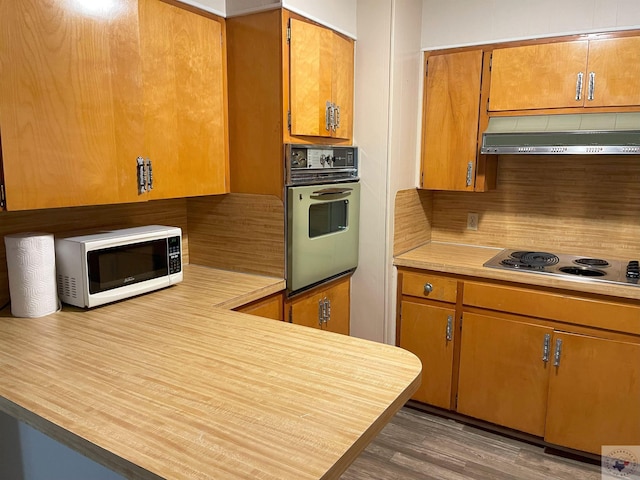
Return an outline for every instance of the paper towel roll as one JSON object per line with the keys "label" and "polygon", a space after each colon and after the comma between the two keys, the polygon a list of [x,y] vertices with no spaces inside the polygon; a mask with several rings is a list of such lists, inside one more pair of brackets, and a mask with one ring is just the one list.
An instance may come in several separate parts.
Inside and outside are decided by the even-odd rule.
{"label": "paper towel roll", "polygon": [[41,317],[55,312],[59,307],[56,284],[54,236],[52,234],[28,232],[4,236],[6,253],[12,314],[17,317]]}

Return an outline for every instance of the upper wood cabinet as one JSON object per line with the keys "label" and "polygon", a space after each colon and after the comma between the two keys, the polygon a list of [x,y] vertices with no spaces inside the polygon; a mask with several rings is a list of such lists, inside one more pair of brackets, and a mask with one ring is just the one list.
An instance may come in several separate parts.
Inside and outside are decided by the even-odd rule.
{"label": "upper wood cabinet", "polygon": [[[79,2],[3,2],[0,6],[0,132],[7,210],[17,210],[115,203],[228,191],[224,94],[224,60],[221,43],[224,33],[224,21],[177,8],[157,0],[117,1],[110,7],[92,9]],[[142,169],[148,179],[153,178],[153,190],[139,195],[137,157],[151,161],[152,170]]]}
{"label": "upper wood cabinet", "polygon": [[486,114],[481,109],[483,62],[483,50],[472,50],[447,54],[426,54],[426,78],[424,88],[424,100],[422,134],[421,175],[421,187],[427,189],[444,190],[483,191],[494,187],[495,168],[487,160],[487,156],[479,155],[478,140],[480,131],[486,123]]}
{"label": "upper wood cabinet", "polygon": [[[241,193],[271,194],[283,198],[284,169],[283,171],[284,143],[351,144],[353,127],[354,41],[281,8],[227,19],[229,98],[229,120],[231,191]],[[327,129],[327,121],[335,126]]]}
{"label": "upper wood cabinet", "polygon": [[354,70],[353,57],[353,42],[324,27],[293,18],[289,19],[290,64],[290,135],[350,138],[353,100],[353,74]]}
{"label": "upper wood cabinet", "polygon": [[640,105],[640,37],[622,37],[605,39],[562,42],[493,49],[489,110],[498,111],[584,107],[616,107]]}
{"label": "upper wood cabinet", "polygon": [[150,198],[155,199],[226,193],[229,188],[228,170],[225,54],[223,44],[225,33],[225,23],[171,5],[158,0],[140,0],[140,30],[144,95],[145,156],[153,162],[153,188],[149,193]]}

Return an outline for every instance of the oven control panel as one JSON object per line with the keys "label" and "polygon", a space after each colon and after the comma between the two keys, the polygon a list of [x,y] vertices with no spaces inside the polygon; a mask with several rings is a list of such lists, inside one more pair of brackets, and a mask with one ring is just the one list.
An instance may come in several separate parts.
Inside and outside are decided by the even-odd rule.
{"label": "oven control panel", "polygon": [[286,144],[285,149],[285,185],[293,185],[323,183],[334,181],[352,181],[358,179],[358,151],[356,146],[330,146],[320,145]]}

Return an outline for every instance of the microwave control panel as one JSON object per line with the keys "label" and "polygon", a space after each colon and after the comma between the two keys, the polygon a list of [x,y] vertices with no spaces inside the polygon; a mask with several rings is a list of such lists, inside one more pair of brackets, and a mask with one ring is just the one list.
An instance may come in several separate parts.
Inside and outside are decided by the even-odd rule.
{"label": "microwave control panel", "polygon": [[181,256],[180,236],[168,237],[168,247],[169,269],[169,274],[180,273],[182,265]]}
{"label": "microwave control panel", "polygon": [[293,144],[286,144],[285,149],[285,185],[292,185],[329,182],[334,181],[349,181],[358,180],[358,152],[357,147]]}

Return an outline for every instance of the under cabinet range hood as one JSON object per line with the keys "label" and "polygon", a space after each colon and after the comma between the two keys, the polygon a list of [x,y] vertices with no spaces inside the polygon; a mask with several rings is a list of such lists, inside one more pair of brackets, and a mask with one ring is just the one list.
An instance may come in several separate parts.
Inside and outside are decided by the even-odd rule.
{"label": "under cabinet range hood", "polygon": [[640,155],[640,112],[618,113],[566,114],[505,117],[491,117],[487,128],[482,137],[481,153],[486,154],[627,154]]}

